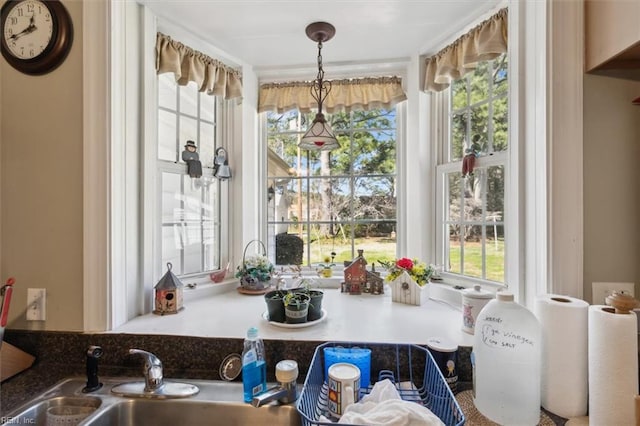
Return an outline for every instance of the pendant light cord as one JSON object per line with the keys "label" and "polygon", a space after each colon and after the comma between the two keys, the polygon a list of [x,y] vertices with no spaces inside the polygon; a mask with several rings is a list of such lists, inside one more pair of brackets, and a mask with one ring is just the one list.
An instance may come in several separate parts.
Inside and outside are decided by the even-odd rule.
{"label": "pendant light cord", "polygon": [[[318,114],[322,114],[322,105],[328,94],[331,89],[331,81],[323,81],[324,75],[322,56],[321,52],[323,45],[322,40],[318,40],[318,55],[317,59],[318,67],[318,72],[316,80],[311,88],[311,92],[312,96],[316,101],[318,105]],[[325,93],[323,97],[323,89]]]}

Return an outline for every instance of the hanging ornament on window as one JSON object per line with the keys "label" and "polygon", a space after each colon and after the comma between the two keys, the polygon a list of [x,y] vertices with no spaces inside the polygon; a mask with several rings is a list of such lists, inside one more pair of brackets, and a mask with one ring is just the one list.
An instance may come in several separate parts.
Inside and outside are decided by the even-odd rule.
{"label": "hanging ornament on window", "polygon": [[465,177],[472,176],[473,174],[476,159],[479,155],[481,151],[480,139],[480,135],[477,134],[473,136],[473,141],[470,147],[465,150],[465,155],[462,162],[462,176]]}
{"label": "hanging ornament on window", "polygon": [[199,156],[196,145],[194,141],[188,140],[185,146],[185,149],[182,153],[182,160],[186,162],[187,164],[188,173],[191,178],[200,178],[202,175],[202,166],[199,160]]}

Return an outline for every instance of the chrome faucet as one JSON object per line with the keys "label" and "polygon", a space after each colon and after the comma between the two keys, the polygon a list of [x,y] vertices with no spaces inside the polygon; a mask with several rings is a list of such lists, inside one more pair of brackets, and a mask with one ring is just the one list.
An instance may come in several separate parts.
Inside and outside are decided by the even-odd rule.
{"label": "chrome faucet", "polygon": [[293,402],[297,399],[297,382],[281,383],[277,386],[270,388],[265,392],[253,398],[251,404],[255,407],[259,407],[276,400],[283,404],[287,404]]}
{"label": "chrome faucet", "polygon": [[139,397],[165,399],[168,398],[182,398],[189,397],[198,393],[200,389],[195,385],[188,383],[174,382],[167,379],[166,383],[163,379],[163,367],[161,361],[152,353],[139,349],[129,349],[129,354],[136,355],[140,355],[145,359],[143,373],[145,379],[144,383],[140,381],[122,383],[115,386],[111,389],[111,393],[121,396],[130,397]]}
{"label": "chrome faucet", "polygon": [[152,353],[142,350],[133,348],[128,350],[130,354],[137,354],[143,356],[144,360],[145,360],[143,373],[145,378],[145,385],[144,392],[153,392],[159,389],[163,386],[163,369],[161,361]]}
{"label": "chrome faucet", "polygon": [[293,403],[297,398],[297,385],[296,380],[298,376],[298,367],[296,361],[288,360],[282,360],[276,366],[276,378],[279,383],[279,385],[269,389],[263,393],[254,397],[251,403],[254,407],[259,407],[273,401],[277,400],[283,404]]}

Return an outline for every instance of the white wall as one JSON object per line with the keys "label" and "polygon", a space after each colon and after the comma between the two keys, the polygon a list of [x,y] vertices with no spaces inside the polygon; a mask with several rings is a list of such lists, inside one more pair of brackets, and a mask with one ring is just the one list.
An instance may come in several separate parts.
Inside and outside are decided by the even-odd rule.
{"label": "white wall", "polygon": [[591,283],[595,281],[618,282],[635,282],[635,296],[640,296],[640,106],[631,105],[631,101],[640,95],[640,82],[586,74],[584,82],[584,292],[586,300],[591,301]]}
{"label": "white wall", "polygon": [[[4,60],[0,60],[0,108],[2,112],[2,127],[0,131],[1,169],[0,203],[2,207],[2,229],[0,275],[2,282],[12,275],[16,278],[9,316],[9,328],[36,329],[83,330],[83,157],[83,3],[76,1],[62,0],[70,14],[74,28],[74,39],[70,53],[60,67],[45,75],[33,76],[23,74],[14,69]],[[27,288],[47,288],[46,322],[25,322]]]}

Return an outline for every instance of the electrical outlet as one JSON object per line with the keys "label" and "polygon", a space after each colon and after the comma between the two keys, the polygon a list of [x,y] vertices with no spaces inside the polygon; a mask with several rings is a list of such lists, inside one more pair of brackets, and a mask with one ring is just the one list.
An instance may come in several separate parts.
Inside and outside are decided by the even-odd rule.
{"label": "electrical outlet", "polygon": [[28,288],[27,297],[27,311],[26,315],[28,321],[44,321],[46,317],[45,307],[46,305],[46,289]]}
{"label": "electrical outlet", "polygon": [[605,301],[606,297],[610,295],[615,291],[623,291],[631,296],[635,297],[635,284],[628,282],[592,282],[592,304],[605,305]]}

